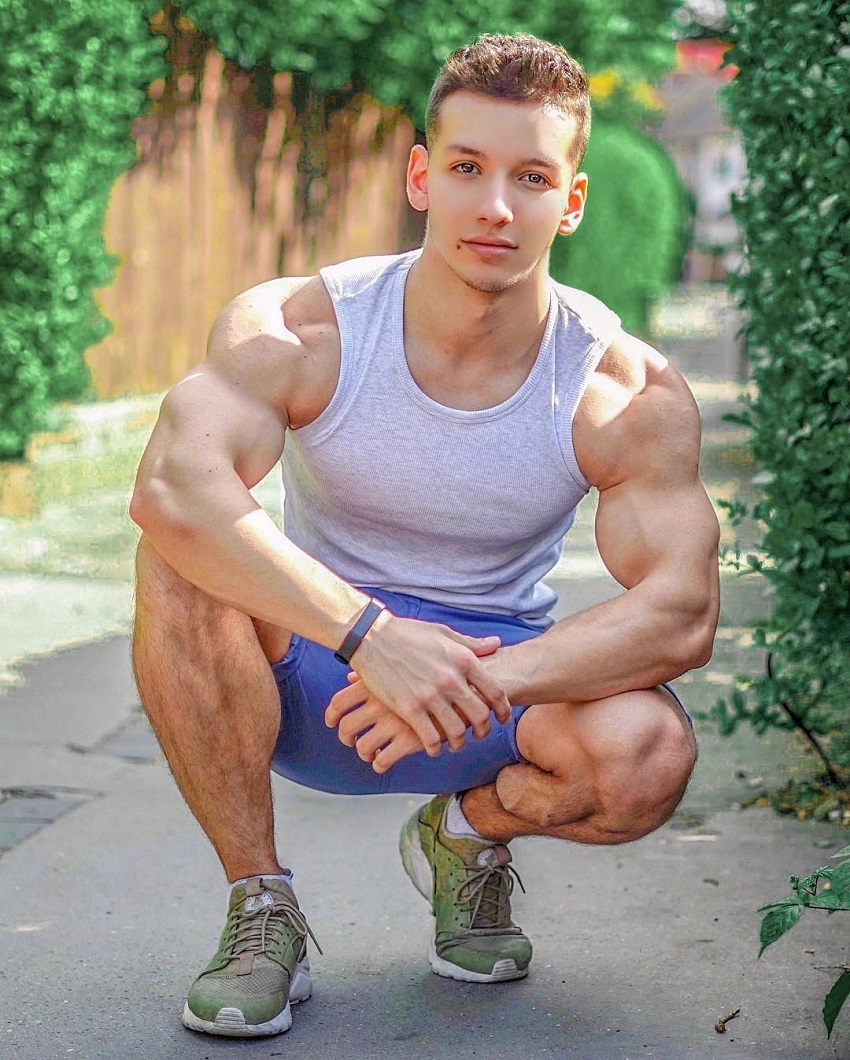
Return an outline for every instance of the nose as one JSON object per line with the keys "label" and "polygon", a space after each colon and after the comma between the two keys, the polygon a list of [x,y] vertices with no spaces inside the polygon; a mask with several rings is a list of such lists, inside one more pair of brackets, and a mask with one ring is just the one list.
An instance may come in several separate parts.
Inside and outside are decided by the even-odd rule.
{"label": "nose", "polygon": [[479,220],[487,224],[497,226],[503,226],[512,222],[513,216],[504,185],[500,182],[494,182],[488,186],[486,197],[481,204]]}

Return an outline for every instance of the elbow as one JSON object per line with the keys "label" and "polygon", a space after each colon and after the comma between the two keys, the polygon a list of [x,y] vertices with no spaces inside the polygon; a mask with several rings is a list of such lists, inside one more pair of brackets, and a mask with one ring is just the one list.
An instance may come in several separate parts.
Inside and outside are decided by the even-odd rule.
{"label": "elbow", "polygon": [[129,507],[129,517],[152,540],[160,539],[166,534],[172,537],[176,534],[183,536],[193,530],[186,516],[187,505],[181,503],[174,489],[164,480],[156,478],[145,478],[140,475],[134,488]]}
{"label": "elbow", "polygon": [[680,656],[678,662],[680,673],[701,668],[709,663],[712,658],[717,624],[717,615],[715,609],[706,609],[706,613],[699,616],[693,616],[687,626],[680,642]]}
{"label": "elbow", "polygon": [[161,484],[145,480],[138,476],[129,505],[129,515],[131,519],[144,533],[148,533],[163,522],[166,508],[165,495],[166,491]]}

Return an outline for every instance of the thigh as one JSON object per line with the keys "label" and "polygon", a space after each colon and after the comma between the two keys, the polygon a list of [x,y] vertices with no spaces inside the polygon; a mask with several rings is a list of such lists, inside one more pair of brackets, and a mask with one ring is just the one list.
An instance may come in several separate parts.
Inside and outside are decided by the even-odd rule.
{"label": "thigh", "polygon": [[[330,650],[296,635],[285,658],[272,668],[281,694],[281,727],[271,766],[274,771],[299,784],[327,792],[350,794],[371,794],[391,792],[447,793],[491,783],[504,766],[521,761],[516,742],[516,724],[524,708],[516,706],[508,723],[493,722],[490,733],[483,741],[470,737],[462,751],[452,752],[446,747],[437,759],[422,753],[406,758],[382,776],[359,758],[355,750],[340,743],[335,729],[328,729],[324,722],[324,712],[333,695],[347,684],[348,666],[338,661]],[[496,632],[506,645],[538,635],[541,631],[515,619],[435,605],[403,594],[392,594],[369,589],[370,593],[384,599],[394,613],[423,620],[442,622],[462,632],[480,636]]]}

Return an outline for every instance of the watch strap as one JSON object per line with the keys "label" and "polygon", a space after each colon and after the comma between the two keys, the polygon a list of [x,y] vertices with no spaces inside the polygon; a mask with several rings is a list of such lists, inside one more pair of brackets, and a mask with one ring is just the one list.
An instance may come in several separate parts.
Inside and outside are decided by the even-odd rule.
{"label": "watch strap", "polygon": [[334,653],[334,657],[341,662],[348,665],[353,655],[359,647],[369,630],[382,612],[386,609],[386,604],[372,597],[369,602],[357,618],[354,624],[346,635],[338,650]]}

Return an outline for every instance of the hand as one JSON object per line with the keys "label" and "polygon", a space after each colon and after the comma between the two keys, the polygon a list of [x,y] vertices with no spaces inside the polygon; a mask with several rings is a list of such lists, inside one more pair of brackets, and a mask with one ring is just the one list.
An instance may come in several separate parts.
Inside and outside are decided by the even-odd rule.
{"label": "hand", "polygon": [[455,751],[464,745],[468,725],[476,736],[484,736],[489,729],[490,710],[504,723],[510,716],[510,704],[502,688],[479,661],[479,657],[494,654],[501,644],[498,637],[475,638],[463,635],[443,625],[396,617],[385,612],[371,629],[357,651],[354,663],[367,692],[345,689],[335,695],[325,713],[326,725],[336,727],[346,713],[370,699],[395,715],[413,731],[427,753],[434,757],[441,753],[443,739]]}
{"label": "hand", "polygon": [[383,774],[404,757],[424,750],[422,742],[411,727],[383,703],[372,696],[359,676],[353,672],[348,674],[349,688],[337,693],[332,701],[347,711],[338,724],[338,737],[345,746],[353,747],[362,761],[370,763],[376,773]]}

